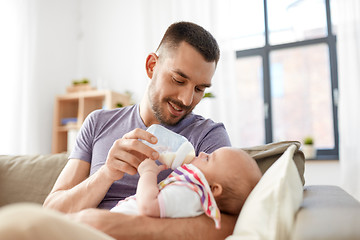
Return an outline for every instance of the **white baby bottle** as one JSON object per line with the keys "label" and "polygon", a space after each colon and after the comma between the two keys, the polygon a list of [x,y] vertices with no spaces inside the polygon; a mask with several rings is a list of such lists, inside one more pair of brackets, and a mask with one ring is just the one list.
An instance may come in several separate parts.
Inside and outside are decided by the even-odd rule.
{"label": "white baby bottle", "polygon": [[157,124],[153,124],[146,130],[156,136],[158,140],[157,144],[152,144],[146,141],[142,141],[160,153],[159,161],[162,163],[173,169],[174,169],[184,164],[190,163],[194,159],[195,155],[195,151],[193,146],[185,137],[178,134],[162,126]]}

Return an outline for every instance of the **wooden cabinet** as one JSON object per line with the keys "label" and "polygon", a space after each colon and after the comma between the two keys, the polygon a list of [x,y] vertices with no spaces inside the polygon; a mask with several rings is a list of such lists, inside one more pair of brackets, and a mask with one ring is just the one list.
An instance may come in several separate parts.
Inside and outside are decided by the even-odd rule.
{"label": "wooden cabinet", "polygon": [[126,106],[131,104],[131,99],[128,95],[122,94],[107,90],[92,90],[90,91],[80,91],[57,96],[55,100],[53,127],[52,153],[67,152],[70,141],[75,141],[74,136],[77,135],[73,133],[78,131],[88,114],[97,109],[115,109],[119,103]]}

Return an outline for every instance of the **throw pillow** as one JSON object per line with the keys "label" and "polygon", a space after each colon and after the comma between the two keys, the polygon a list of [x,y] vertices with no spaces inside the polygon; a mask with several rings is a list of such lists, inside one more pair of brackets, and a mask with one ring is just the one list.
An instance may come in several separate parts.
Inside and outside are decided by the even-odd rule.
{"label": "throw pillow", "polygon": [[303,188],[298,171],[293,160],[294,151],[298,148],[292,144],[283,154],[265,173],[257,185],[250,194],[241,211],[232,235],[225,239],[227,240],[244,239],[285,240],[289,239],[293,226],[295,215],[301,204],[303,196]]}

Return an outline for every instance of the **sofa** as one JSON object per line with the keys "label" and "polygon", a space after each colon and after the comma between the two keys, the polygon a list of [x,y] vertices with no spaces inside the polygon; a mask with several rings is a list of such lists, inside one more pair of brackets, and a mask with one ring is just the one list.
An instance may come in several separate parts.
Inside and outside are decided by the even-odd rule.
{"label": "sofa", "polygon": [[[310,186],[305,184],[304,174],[304,158],[303,154],[299,149],[300,144],[296,142],[297,149],[293,158],[303,186],[303,198],[300,205],[294,216],[294,223],[291,231],[291,235],[290,239],[299,240],[318,240],[322,239],[331,240],[345,240],[360,239],[360,203],[341,188],[336,186],[314,185]],[[68,155],[64,153],[59,154],[39,155],[22,155],[16,156],[0,155],[0,212],[2,206],[15,203],[24,202],[29,202],[42,204],[52,187],[61,171],[67,162]],[[257,161],[260,168],[263,173],[277,160],[290,144],[294,144],[294,142],[282,142],[268,145],[244,149]]]}

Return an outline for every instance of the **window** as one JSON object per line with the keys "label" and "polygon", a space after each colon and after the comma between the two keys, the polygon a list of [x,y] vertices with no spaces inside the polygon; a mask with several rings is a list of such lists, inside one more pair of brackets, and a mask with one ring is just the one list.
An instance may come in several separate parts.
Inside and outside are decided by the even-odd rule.
{"label": "window", "polygon": [[[233,40],[236,48],[236,76],[242,111],[250,112],[249,117],[241,123],[241,138],[245,141],[242,145],[256,145],[284,140],[296,140],[301,141],[308,136],[313,136],[318,159],[338,159],[337,100],[337,85],[336,34],[336,14],[331,8],[331,0],[292,0],[287,1],[271,0],[235,1],[238,8],[252,18],[256,19],[254,31],[246,30],[253,28],[249,27],[238,34],[238,39]],[[259,24],[258,19],[262,19],[262,28]],[[239,17],[239,21],[245,21]],[[249,18],[246,22],[252,22]],[[247,39],[251,43],[246,43]]]}

